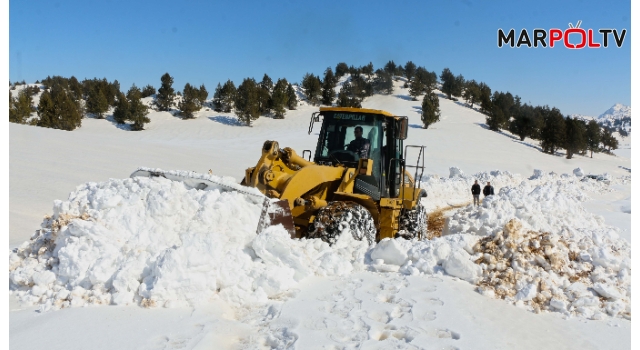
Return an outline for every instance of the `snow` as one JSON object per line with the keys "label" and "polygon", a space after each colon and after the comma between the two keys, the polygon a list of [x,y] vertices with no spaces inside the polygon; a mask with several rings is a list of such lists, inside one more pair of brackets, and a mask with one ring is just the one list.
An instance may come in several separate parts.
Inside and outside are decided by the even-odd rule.
{"label": "snow", "polygon": [[[329,347],[402,348],[506,348],[629,347],[630,262],[629,238],[620,238],[630,213],[630,159],[600,154],[568,160],[538,152],[532,140],[516,141],[507,133],[494,133],[483,128],[484,116],[460,104],[441,98],[443,120],[426,130],[411,127],[408,143],[427,144],[427,171],[421,182],[430,195],[423,201],[428,210],[469,202],[472,181],[491,182],[497,195],[484,198],[481,208],[467,205],[450,213],[444,237],[422,242],[389,239],[371,247],[344,234],[333,247],[318,240],[292,240],[280,226],[255,234],[261,202],[234,187],[246,169],[256,161],[263,141],[270,139],[297,150],[314,149],[316,135],[306,135],[310,113],[318,108],[303,104],[283,120],[259,118],[251,129],[224,122],[235,117],[202,110],[195,120],[183,121],[165,112],[151,112],[148,130],[139,133],[118,129],[106,120],[85,119],[81,129],[67,132],[10,124],[10,244],[19,251],[9,256],[11,289],[11,340],[22,347],[37,347],[42,344],[34,334],[50,329],[51,343],[66,344],[65,349],[87,346],[76,334],[89,334],[105,348],[194,348],[222,344],[242,348]],[[195,170],[203,177],[229,186],[200,191],[162,178],[125,178],[140,165]],[[524,271],[508,286],[497,251],[549,242],[556,248],[539,256],[522,256]],[[407,92],[396,83],[395,95],[371,97],[363,105],[409,116],[410,123],[420,124],[413,102],[400,97]],[[129,341],[115,340],[93,327],[122,329]],[[588,265],[594,270],[567,285],[565,275]],[[565,253],[570,266],[553,266]],[[105,316],[117,311],[136,316],[128,318]],[[515,230],[506,227],[515,217],[522,228]],[[24,243],[41,223],[40,230],[29,243]],[[132,333],[142,325],[153,332]],[[599,180],[582,176],[608,174]],[[74,157],[59,157],[73,149]],[[32,304],[43,312],[35,317]],[[174,323],[178,314],[186,322]],[[611,216],[602,215],[605,205]],[[563,239],[567,248],[555,243]],[[20,311],[15,299],[23,301]]]}
{"label": "snow", "polygon": [[[469,205],[460,209],[448,219],[444,237],[412,242],[401,239],[385,239],[372,247],[366,242],[355,241],[347,231],[333,247],[317,239],[292,240],[282,226],[269,227],[259,234],[255,234],[263,197],[254,190],[245,191],[232,181],[214,176],[175,171],[170,173],[209,181],[223,186],[198,190],[186,183],[162,177],[136,177],[79,185],[66,201],[55,201],[52,216],[45,219],[36,236],[9,255],[11,287],[18,299],[28,304],[39,304],[41,310],[104,304],[176,307],[200,305],[219,298],[236,307],[267,301],[292,290],[304,279],[311,276],[344,276],[357,271],[370,270],[411,275],[444,273],[478,285],[483,294],[491,294],[512,302],[523,302],[534,311],[549,310],[590,317],[603,313],[630,318],[630,244],[620,238],[615,228],[605,225],[603,219],[584,210],[580,203],[586,200],[585,191],[604,191],[608,187],[603,180],[565,175],[545,174],[540,171],[518,185],[502,187],[497,195],[485,197],[481,207]],[[487,174],[466,175],[458,168],[453,178],[440,179],[442,193],[455,194],[454,185],[466,180],[467,186],[475,178],[487,178]],[[570,286],[579,281],[596,291],[576,294]],[[585,305],[581,298],[599,296],[609,300],[602,304]],[[494,177],[512,179],[516,176],[494,172]],[[433,179],[426,187],[437,193]]]}

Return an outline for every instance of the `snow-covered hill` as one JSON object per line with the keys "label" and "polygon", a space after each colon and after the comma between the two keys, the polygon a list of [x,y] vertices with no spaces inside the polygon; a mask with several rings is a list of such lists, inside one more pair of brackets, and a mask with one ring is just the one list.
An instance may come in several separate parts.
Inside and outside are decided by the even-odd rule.
{"label": "snow-covered hill", "polygon": [[[12,283],[10,335],[13,348],[176,349],[213,348],[396,348],[501,349],[518,348],[629,348],[630,322],[622,318],[629,312],[630,158],[603,154],[571,159],[542,153],[537,142],[486,129],[485,116],[461,103],[441,98],[442,120],[427,129],[420,128],[420,102],[412,101],[397,81],[393,95],[376,95],[364,101],[363,106],[408,116],[411,127],[406,143],[427,145],[427,170],[422,182],[430,196],[423,202],[429,209],[470,202],[469,188],[474,179],[493,182],[497,196],[485,200],[480,209],[467,205],[448,213],[447,236],[430,242],[389,241],[370,248],[346,238],[333,248],[312,240],[292,241],[277,228],[254,236],[258,205],[235,192],[190,190],[162,179],[125,179],[139,166],[209,172],[236,183],[258,159],[263,141],[271,139],[300,151],[315,148],[317,133],[307,134],[311,113],[318,109],[303,102],[283,120],[260,117],[251,128],[238,125],[236,116],[202,109],[194,120],[183,120],[167,112],[151,112],[147,130],[140,132],[124,130],[108,120],[85,119],[81,128],[71,132],[10,124],[10,245],[22,248],[10,257]],[[522,268],[517,276],[504,275],[502,251],[514,248]],[[15,297],[38,305],[20,307]],[[486,238],[503,231],[508,233],[492,242]],[[63,306],[63,310],[35,313],[36,308],[53,309]],[[596,180],[584,175],[607,174]],[[110,303],[135,306],[97,306]],[[27,242],[42,223],[42,230]],[[541,307],[551,312],[532,313]]]}

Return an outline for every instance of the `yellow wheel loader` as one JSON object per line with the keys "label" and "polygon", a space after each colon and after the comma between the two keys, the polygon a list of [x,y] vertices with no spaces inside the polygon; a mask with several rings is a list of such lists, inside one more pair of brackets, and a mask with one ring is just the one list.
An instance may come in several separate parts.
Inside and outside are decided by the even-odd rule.
{"label": "yellow wheel loader", "polygon": [[[329,107],[322,108],[311,116],[309,135],[313,132],[314,124],[322,120],[316,149],[311,162],[311,151],[304,150],[302,155],[308,154],[309,159],[298,156],[292,148],[281,149],[276,141],[265,141],[262,150],[262,155],[256,166],[247,169],[242,185],[258,188],[267,197],[281,199],[275,204],[281,208],[271,217],[289,229],[293,237],[320,238],[332,244],[344,228],[348,227],[356,239],[377,240],[389,237],[422,238],[426,236],[426,213],[419,200],[427,195],[415,180],[420,179],[424,170],[424,146],[402,146],[408,131],[408,119],[379,110]],[[408,150],[417,148],[416,165],[408,165],[405,159]],[[407,167],[416,169],[415,178],[407,171]],[[354,148],[358,144],[368,144],[365,150]]]}
{"label": "yellow wheel loader", "polygon": [[[312,134],[314,125],[322,120],[315,153],[305,149],[300,157],[292,148],[283,148],[275,141],[267,141],[263,144],[261,157],[255,166],[247,169],[241,185],[256,188],[265,196],[261,218],[257,230],[257,234],[268,226],[280,224],[290,233],[292,238],[319,238],[332,245],[346,228],[358,240],[366,240],[370,243],[386,238],[424,239],[426,235],[427,216],[420,200],[428,195],[419,185],[424,171],[424,146],[403,146],[408,130],[408,119],[385,111],[359,108],[322,107],[312,115],[308,132]],[[220,185],[197,179],[181,179],[146,170],[139,170],[131,176],[161,176],[183,181],[194,188],[203,189],[210,185]],[[416,161],[412,165],[407,162],[407,152],[414,153]],[[408,169],[415,169],[413,177]]]}

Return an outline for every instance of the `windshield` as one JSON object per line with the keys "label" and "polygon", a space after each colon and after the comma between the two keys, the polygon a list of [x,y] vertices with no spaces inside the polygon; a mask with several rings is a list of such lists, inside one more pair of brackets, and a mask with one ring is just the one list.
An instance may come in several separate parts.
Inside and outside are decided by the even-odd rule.
{"label": "windshield", "polygon": [[374,160],[374,176],[379,178],[382,141],[381,132],[383,116],[373,114],[332,112],[324,114],[323,126],[321,132],[316,151],[316,161],[336,163],[343,163],[350,166],[355,166],[360,158],[366,158]]}

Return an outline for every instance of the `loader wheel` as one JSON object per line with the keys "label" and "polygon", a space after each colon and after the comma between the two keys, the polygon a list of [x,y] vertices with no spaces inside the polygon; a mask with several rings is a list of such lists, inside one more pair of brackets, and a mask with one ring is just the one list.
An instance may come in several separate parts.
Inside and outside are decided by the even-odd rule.
{"label": "loader wheel", "polygon": [[334,201],[319,210],[313,223],[309,226],[308,233],[308,238],[319,238],[331,245],[335,243],[340,235],[347,228],[356,240],[367,240],[370,245],[375,241],[376,231],[374,221],[370,213],[365,207],[353,202],[348,202]]}
{"label": "loader wheel", "polygon": [[414,209],[404,211],[399,218],[399,230],[395,237],[401,237],[410,240],[415,238],[418,239],[425,239],[427,236],[427,215],[426,210],[422,204],[418,204]]}

